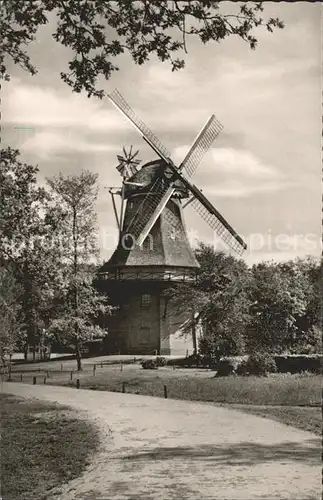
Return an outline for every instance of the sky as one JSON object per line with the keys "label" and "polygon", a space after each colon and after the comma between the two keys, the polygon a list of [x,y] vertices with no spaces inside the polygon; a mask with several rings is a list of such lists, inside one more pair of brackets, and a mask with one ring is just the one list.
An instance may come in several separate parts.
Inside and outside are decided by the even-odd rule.
{"label": "sky", "polygon": [[[197,40],[189,38],[185,69],[172,73],[169,64],[154,59],[142,66],[136,66],[127,54],[119,60],[120,71],[113,74],[110,80],[100,82],[107,93],[117,87],[136,112],[172,153],[173,160],[180,162],[208,117],[214,113],[224,128],[191,179],[203,192],[249,245],[243,257],[248,264],[270,259],[281,261],[308,255],[318,258],[321,253],[322,214],[321,209],[321,49],[321,3],[295,2],[265,2],[264,17],[278,17],[285,22],[286,28],[269,33],[262,27],[254,31],[260,43],[254,52],[240,38],[232,37],[218,43],[202,44]],[[70,53],[51,39],[55,26],[55,18],[40,31],[29,52],[39,74],[32,76],[10,63],[11,81],[2,85],[2,147],[20,148],[22,160],[39,166],[39,183],[57,173],[74,174],[86,169],[99,173],[99,194],[97,204],[101,260],[107,260],[116,246],[117,232],[113,208],[106,186],[119,186],[121,179],[115,167],[118,163],[116,155],[131,145],[140,151],[138,157],[145,162],[156,157],[129,123],[112,105],[108,99],[87,98],[86,94],[75,94],[60,78],[59,73],[67,68]],[[193,246],[202,241],[222,247],[212,230],[188,206],[184,211],[189,240]],[[222,1],[221,10],[231,9],[232,5]]]}

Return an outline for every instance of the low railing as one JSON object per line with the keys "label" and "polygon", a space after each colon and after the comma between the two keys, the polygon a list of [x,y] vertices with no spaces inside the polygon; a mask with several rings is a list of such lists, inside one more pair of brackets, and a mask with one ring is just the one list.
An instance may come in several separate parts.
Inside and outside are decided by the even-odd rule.
{"label": "low railing", "polygon": [[104,280],[117,280],[121,281],[130,280],[140,280],[151,281],[155,280],[164,281],[173,281],[190,282],[196,280],[196,273],[188,272],[161,271],[146,271],[142,270],[134,271],[118,271],[112,271],[105,273],[101,273],[98,277]]}

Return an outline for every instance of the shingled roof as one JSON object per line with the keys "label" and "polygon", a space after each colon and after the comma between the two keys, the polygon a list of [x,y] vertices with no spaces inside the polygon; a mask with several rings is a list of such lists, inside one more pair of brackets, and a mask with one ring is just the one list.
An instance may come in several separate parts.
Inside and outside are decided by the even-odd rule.
{"label": "shingled roof", "polygon": [[142,246],[134,245],[132,249],[125,248],[126,245],[120,243],[108,262],[103,265],[100,272],[107,272],[112,269],[125,267],[146,266],[178,267],[185,268],[197,268],[199,265],[190,246],[185,230],[180,203],[176,200],[172,198],[168,203],[161,215],[156,222],[147,238]]}
{"label": "shingled roof", "polygon": [[[135,186],[129,185],[131,184],[126,185],[125,193],[125,197],[128,198],[134,194],[141,194],[148,192],[150,188],[158,178],[164,177],[165,169],[167,169],[166,163],[163,160],[159,159],[154,161],[146,163],[139,171],[135,173],[132,177],[127,180],[130,182],[139,183],[144,185],[141,187]],[[184,186],[180,181],[177,181],[173,184],[176,188],[176,195],[182,197],[188,197],[188,193],[186,188]]]}

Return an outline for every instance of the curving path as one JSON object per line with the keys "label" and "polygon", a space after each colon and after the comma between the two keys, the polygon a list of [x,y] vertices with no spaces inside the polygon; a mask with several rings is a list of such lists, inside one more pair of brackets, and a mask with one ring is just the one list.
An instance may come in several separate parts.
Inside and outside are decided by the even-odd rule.
{"label": "curving path", "polygon": [[321,496],[321,441],[315,435],[263,418],[216,406],[201,403],[126,394],[80,390],[63,387],[2,383],[2,391],[24,397],[33,397],[65,404],[85,412],[101,429],[102,444],[101,449],[82,477],[74,480],[61,488],[53,498],[57,500],[233,500],[319,500]]}

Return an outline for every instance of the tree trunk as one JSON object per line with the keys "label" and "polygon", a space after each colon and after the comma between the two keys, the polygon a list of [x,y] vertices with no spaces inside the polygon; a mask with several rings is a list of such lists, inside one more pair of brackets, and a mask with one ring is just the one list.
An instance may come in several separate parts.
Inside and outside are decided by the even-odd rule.
{"label": "tree trunk", "polygon": [[193,355],[197,355],[197,344],[196,331],[196,327],[194,313],[193,311],[192,316],[192,333],[193,351]]}
{"label": "tree trunk", "polygon": [[77,371],[82,371],[82,358],[80,346],[77,340],[75,351],[77,364]]}
{"label": "tree trunk", "polygon": [[8,368],[9,374],[9,380],[11,380],[12,363],[12,354],[10,354],[9,357],[9,364]]}
{"label": "tree trunk", "polygon": [[[77,282],[78,272],[78,238],[77,217],[77,213],[75,205],[73,208],[73,244],[74,248],[73,257],[73,262],[74,284],[74,311],[75,317],[79,317],[79,305],[78,286]],[[75,349],[77,365],[77,371],[82,371],[82,359],[80,346],[79,341],[79,326],[76,320],[75,325],[75,330],[76,342]]]}

